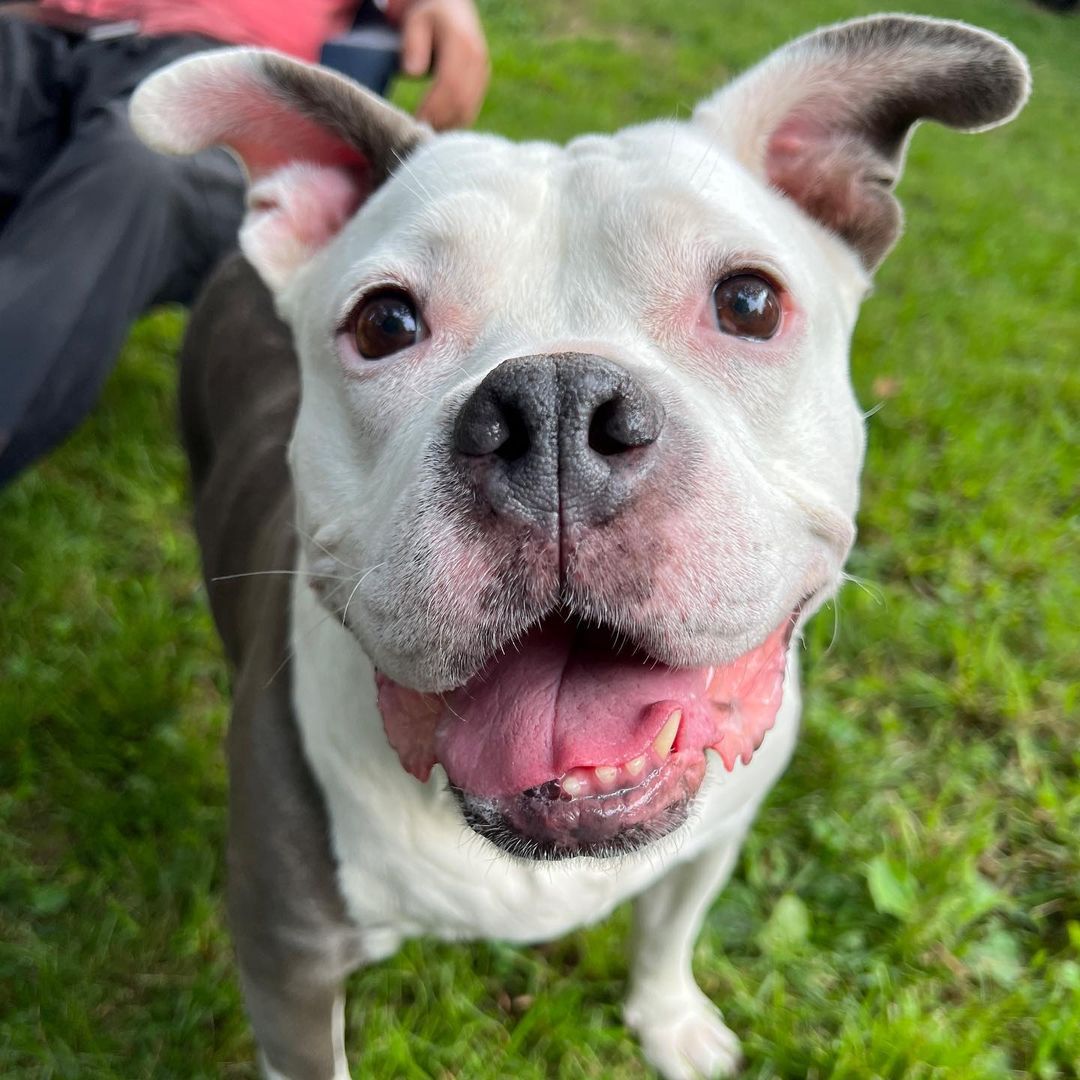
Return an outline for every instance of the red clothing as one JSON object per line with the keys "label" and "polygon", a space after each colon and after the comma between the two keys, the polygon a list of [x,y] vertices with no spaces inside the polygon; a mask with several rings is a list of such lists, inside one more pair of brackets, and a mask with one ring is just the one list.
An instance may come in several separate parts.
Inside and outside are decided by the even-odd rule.
{"label": "red clothing", "polygon": [[139,23],[141,33],[154,36],[175,33],[198,33],[229,43],[271,47],[306,60],[315,60],[324,41],[349,28],[359,5],[359,0],[41,0],[41,9],[111,22],[134,20]]}

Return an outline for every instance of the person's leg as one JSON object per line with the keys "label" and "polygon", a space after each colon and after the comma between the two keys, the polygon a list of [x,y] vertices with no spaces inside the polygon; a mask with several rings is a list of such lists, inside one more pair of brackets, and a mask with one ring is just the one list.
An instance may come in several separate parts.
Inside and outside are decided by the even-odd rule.
{"label": "person's leg", "polygon": [[20,199],[53,158],[66,137],[70,118],[70,88],[71,50],[69,38],[60,31],[3,14],[0,8],[0,231]]}
{"label": "person's leg", "polygon": [[65,438],[92,408],[133,320],[154,302],[189,300],[203,277],[234,243],[243,208],[243,179],[239,167],[226,153],[215,150],[187,159],[166,158],[147,149],[136,139],[127,121],[125,97],[84,109],[72,138],[22,200],[0,238],[0,484]]}

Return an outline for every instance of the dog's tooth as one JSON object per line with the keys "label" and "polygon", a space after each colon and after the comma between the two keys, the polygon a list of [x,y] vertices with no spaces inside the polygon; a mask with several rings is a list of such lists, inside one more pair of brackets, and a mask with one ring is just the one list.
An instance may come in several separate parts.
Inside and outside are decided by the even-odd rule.
{"label": "dog's tooth", "polygon": [[682,717],[682,709],[676,709],[670,715],[654,741],[653,748],[657,755],[662,759],[666,758],[670,752],[676,737]]}
{"label": "dog's tooth", "polygon": [[625,763],[624,767],[630,776],[636,778],[642,774],[646,766],[646,755],[641,755]]}
{"label": "dog's tooth", "polygon": [[561,783],[562,790],[573,798],[579,795],[585,790],[585,783],[581,778],[572,774],[568,774],[562,778]]}
{"label": "dog's tooth", "polygon": [[597,779],[604,785],[610,785],[616,780],[618,773],[618,769],[613,766],[600,766],[594,768],[594,772]]}

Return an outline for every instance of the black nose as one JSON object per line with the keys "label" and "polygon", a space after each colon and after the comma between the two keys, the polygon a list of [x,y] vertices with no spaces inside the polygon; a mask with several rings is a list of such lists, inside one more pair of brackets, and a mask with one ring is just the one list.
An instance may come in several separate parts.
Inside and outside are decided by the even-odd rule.
{"label": "black nose", "polygon": [[454,427],[454,447],[478,494],[495,513],[555,527],[579,524],[593,525],[611,518],[631,498],[651,468],[656,454],[651,449],[663,430],[664,414],[661,404],[628,370],[595,355],[570,353],[525,357],[505,361],[487,375],[459,411]]}

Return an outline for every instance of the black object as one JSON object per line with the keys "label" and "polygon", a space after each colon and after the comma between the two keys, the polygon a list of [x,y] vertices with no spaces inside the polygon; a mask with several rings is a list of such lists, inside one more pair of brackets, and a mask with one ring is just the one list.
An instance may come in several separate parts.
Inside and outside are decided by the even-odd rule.
{"label": "black object", "polygon": [[380,94],[384,94],[399,68],[401,45],[400,35],[373,2],[363,3],[351,30],[324,43],[320,55],[320,62],[325,66],[338,71]]}
{"label": "black object", "polygon": [[637,490],[657,458],[649,450],[661,434],[665,413],[659,400],[626,369],[605,358],[588,354],[565,353],[509,359],[490,371],[459,411],[453,430],[453,446],[459,466],[481,505],[500,515],[543,526],[593,524],[611,519]]}
{"label": "black object", "polygon": [[157,155],[137,139],[127,120],[127,97],[142,78],[167,63],[218,43],[195,35],[129,37],[97,42],[24,20],[0,17],[0,314],[0,485],[60,441],[90,412],[134,319],[155,302],[189,302],[205,274],[233,247],[243,212],[244,177],[238,165],[224,150],[213,149],[182,159]]}

